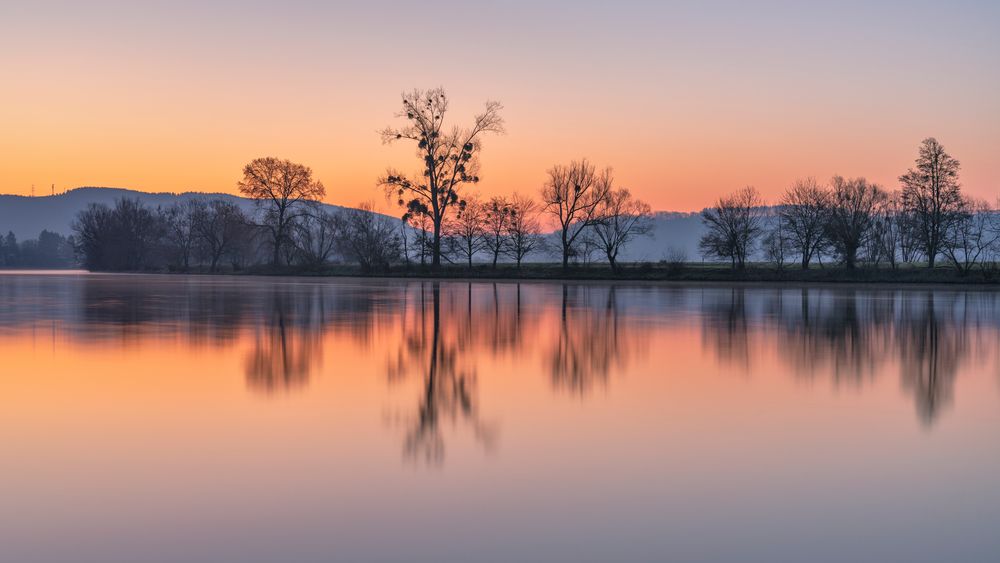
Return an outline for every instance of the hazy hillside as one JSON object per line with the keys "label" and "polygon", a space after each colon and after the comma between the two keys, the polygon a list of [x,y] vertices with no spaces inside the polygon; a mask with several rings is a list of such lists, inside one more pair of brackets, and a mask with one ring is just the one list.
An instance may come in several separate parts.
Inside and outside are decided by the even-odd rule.
{"label": "hazy hillside", "polygon": [[653,237],[641,237],[634,242],[624,251],[623,261],[649,261],[654,262],[667,258],[674,250],[685,256],[687,261],[696,261],[701,259],[698,253],[698,242],[704,231],[699,213],[663,212],[656,212],[654,218],[654,228]]}
{"label": "hazy hillside", "polygon": [[[66,235],[72,234],[71,226],[77,213],[92,203],[114,204],[115,200],[122,197],[137,198],[150,207],[162,206],[166,207],[180,201],[191,199],[221,199],[234,202],[249,213],[254,210],[254,204],[251,200],[228,194],[190,192],[181,194],[163,193],[149,193],[117,188],[85,187],[74,189],[58,195],[50,196],[31,197],[11,195],[0,195],[0,233],[11,231],[20,239],[37,237],[40,231],[44,229]],[[326,205],[329,210],[343,209],[337,206]]]}
{"label": "hazy hillside", "polygon": [[[37,237],[40,231],[44,229],[66,235],[72,234],[71,226],[77,213],[92,203],[114,204],[115,200],[122,197],[137,198],[150,207],[161,206],[165,207],[190,198],[205,199],[222,199],[234,202],[250,213],[255,206],[251,200],[228,194],[192,193],[149,193],[117,188],[84,187],[74,189],[59,195],[32,197],[9,195],[0,195],[0,233],[11,231],[21,240]],[[657,261],[665,258],[675,249],[684,254],[688,260],[699,260],[698,241],[704,230],[698,213],[658,212],[654,218],[654,237],[640,237],[623,252],[622,261]],[[327,205],[329,210],[344,209],[338,206]]]}

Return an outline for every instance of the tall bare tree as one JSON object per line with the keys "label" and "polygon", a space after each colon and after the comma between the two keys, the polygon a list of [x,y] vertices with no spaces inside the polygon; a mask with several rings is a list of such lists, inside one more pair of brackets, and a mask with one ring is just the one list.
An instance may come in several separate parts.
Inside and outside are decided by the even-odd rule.
{"label": "tall bare tree", "polygon": [[808,269],[812,258],[821,251],[825,242],[824,225],[828,212],[830,199],[829,193],[812,177],[798,180],[786,191],[780,202],[778,213],[784,239],[801,257],[801,269]]}
{"label": "tall bare tree", "polygon": [[541,236],[541,230],[538,218],[539,206],[533,199],[515,193],[510,202],[510,215],[508,229],[509,236],[508,253],[515,261],[519,269],[523,259],[533,252],[541,248],[543,240]]}
{"label": "tall bare tree", "polygon": [[942,249],[943,238],[952,223],[961,218],[963,200],[960,189],[959,177],[960,163],[946,152],[943,146],[935,138],[926,138],[921,145],[914,167],[898,178],[902,185],[904,205],[913,213],[917,234],[930,268],[934,267],[936,258]]}
{"label": "tall bare tree", "polygon": [[763,231],[765,213],[763,200],[754,187],[747,186],[728,196],[720,197],[715,206],[705,209],[702,213],[702,220],[707,228],[706,234],[702,236],[699,245],[703,255],[730,259],[732,267],[736,269],[744,269],[750,251]]}
{"label": "tall bare tree", "polygon": [[308,208],[325,195],[325,189],[321,182],[313,179],[312,170],[307,166],[272,157],[254,159],[243,168],[243,178],[238,184],[241,194],[256,201],[259,210],[263,212],[261,226],[269,232],[273,248],[272,266],[280,266],[282,251],[290,241],[292,225],[300,217],[308,212]]}
{"label": "tall bare tree", "polygon": [[443,89],[417,90],[402,94],[402,110],[396,115],[407,120],[406,126],[388,127],[380,132],[384,144],[404,140],[415,143],[423,167],[419,176],[409,177],[391,168],[379,181],[388,195],[397,197],[400,206],[405,207],[404,221],[415,215],[424,215],[430,217],[433,228],[431,242],[432,263],[435,268],[440,266],[442,228],[452,208],[460,205],[464,188],[479,181],[479,158],[482,148],[481,138],[488,133],[503,134],[502,104],[494,101],[486,102],[484,111],[476,116],[471,127],[445,129],[445,119],[449,105],[447,96]]}
{"label": "tall bare tree", "polygon": [[856,265],[858,252],[866,243],[872,233],[877,211],[887,196],[879,186],[862,178],[846,179],[837,175],[831,180],[832,191],[830,209],[826,225],[827,237],[847,268],[854,269]]}
{"label": "tall bare tree", "polygon": [[618,272],[617,259],[620,251],[638,236],[652,236],[653,225],[650,205],[634,197],[627,188],[610,189],[598,208],[594,231],[597,240],[608,261],[612,271]]}
{"label": "tall bare tree", "polygon": [[585,159],[580,161],[574,161],[567,165],[556,165],[548,171],[549,177],[541,192],[544,211],[551,215],[558,222],[562,256],[562,264],[564,269],[568,268],[569,260],[574,253],[574,246],[581,234],[592,227],[598,219],[598,209],[612,188],[613,181],[611,167],[597,172],[594,166]]}

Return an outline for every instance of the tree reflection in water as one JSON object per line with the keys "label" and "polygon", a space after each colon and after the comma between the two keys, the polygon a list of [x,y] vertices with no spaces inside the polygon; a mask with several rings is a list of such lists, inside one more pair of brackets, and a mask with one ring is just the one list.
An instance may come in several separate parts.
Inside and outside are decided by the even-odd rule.
{"label": "tree reflection in water", "polygon": [[611,373],[624,370],[629,360],[634,358],[646,349],[647,332],[630,330],[629,319],[619,313],[618,288],[613,285],[604,288],[586,285],[576,285],[562,284],[558,337],[547,356],[548,366],[554,388],[582,396],[588,393],[596,386],[605,386]]}
{"label": "tree reflection in water", "polygon": [[421,373],[423,381],[415,415],[407,418],[403,449],[405,459],[441,465],[445,457],[445,443],[442,425],[449,422],[454,427],[463,424],[470,426],[476,439],[486,450],[492,450],[496,442],[497,429],[480,418],[476,392],[476,349],[473,345],[471,287],[466,315],[443,316],[442,309],[441,284],[433,281],[430,285],[430,303],[428,304],[425,284],[420,284],[416,310],[403,319],[404,329],[400,349],[389,365],[387,372],[390,380],[404,379],[415,369]]}
{"label": "tree reflection in water", "polygon": [[[253,345],[247,356],[245,363],[246,382],[249,388],[267,393],[289,390],[306,385],[314,368],[320,363],[322,356],[322,319],[317,319],[315,311],[309,300],[298,299],[276,288],[271,293],[270,305],[267,309],[261,325],[256,328],[253,339]],[[312,297],[317,297],[314,291]]]}
{"label": "tree reflection in water", "polygon": [[892,362],[899,364],[901,387],[913,397],[919,419],[930,427],[953,400],[955,379],[963,363],[984,355],[991,343],[984,338],[984,326],[989,325],[996,332],[998,300],[993,292],[927,290],[920,296],[911,291],[877,291],[852,289],[751,290],[759,297],[759,307],[755,310],[745,298],[746,289],[735,289],[708,292],[702,307],[705,312],[702,328],[706,347],[713,349],[720,360],[745,364],[747,370],[772,334],[777,358],[791,366],[798,377],[815,378],[828,375],[834,384],[860,386],[887,371],[881,367]]}
{"label": "tree reflection in water", "polygon": [[450,430],[467,429],[486,450],[494,447],[498,430],[482,420],[477,376],[497,367],[532,378],[543,377],[553,391],[580,398],[604,387],[646,354],[649,340],[673,329],[702,336],[702,347],[722,365],[752,374],[783,365],[798,379],[858,389],[870,387],[880,378],[894,377],[924,424],[931,427],[954,403],[956,379],[995,355],[1000,328],[1000,296],[993,291],[906,288],[894,289],[853,287],[643,286],[594,284],[264,280],[238,277],[92,276],[80,278],[9,276],[0,282],[0,333],[18,334],[45,325],[55,343],[57,331],[90,347],[117,351],[159,343],[197,348],[246,347],[241,370],[248,390],[269,394],[303,388],[320,369],[326,343],[344,344],[356,364],[373,355],[389,358],[384,372],[390,383],[420,382],[420,391],[406,410],[403,448],[406,458],[441,464]]}

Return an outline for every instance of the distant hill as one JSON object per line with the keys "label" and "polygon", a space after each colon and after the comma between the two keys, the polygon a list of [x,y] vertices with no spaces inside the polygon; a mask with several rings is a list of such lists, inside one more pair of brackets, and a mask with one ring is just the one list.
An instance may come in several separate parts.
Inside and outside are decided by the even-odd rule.
{"label": "distant hill", "polygon": [[[0,195],[0,235],[12,230],[19,240],[37,237],[43,229],[66,235],[72,234],[72,225],[78,212],[84,209],[91,203],[114,204],[115,200],[124,197],[136,198],[149,207],[166,206],[190,199],[221,199],[233,202],[248,212],[254,211],[254,204],[252,200],[229,194],[188,192],[179,194],[169,193],[151,193],[119,188],[93,187],[80,187],[58,195],[33,197],[14,195]],[[704,230],[698,213],[657,212],[654,217],[654,237],[641,237],[624,250],[621,261],[658,261],[667,257],[675,250],[686,256],[689,261],[699,260],[698,242]],[[346,208],[338,206],[325,204],[327,210],[334,211]]]}
{"label": "distant hill", "polygon": [[[0,195],[0,233],[5,234],[12,230],[18,239],[35,238],[43,229],[66,235],[72,234],[72,225],[78,212],[84,209],[91,203],[113,205],[116,200],[123,197],[136,198],[146,205],[154,208],[158,206],[167,207],[175,203],[192,199],[212,200],[219,199],[233,202],[247,212],[254,211],[254,204],[252,200],[228,194],[188,192],[179,194],[167,193],[151,193],[119,188],[91,187],[83,187],[70,190],[60,195],[32,197],[13,195]],[[323,204],[326,208],[332,211],[344,208],[337,206]]]}
{"label": "distant hill", "polygon": [[679,253],[688,261],[699,261],[698,243],[705,230],[699,213],[669,212],[656,212],[653,219],[653,237],[639,237],[623,251],[622,261],[647,261],[654,262],[668,258],[674,253]]}

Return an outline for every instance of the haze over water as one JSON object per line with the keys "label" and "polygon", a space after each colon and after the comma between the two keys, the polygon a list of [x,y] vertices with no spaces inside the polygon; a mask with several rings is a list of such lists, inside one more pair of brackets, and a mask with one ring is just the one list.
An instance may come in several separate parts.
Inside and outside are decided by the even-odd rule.
{"label": "haze over water", "polygon": [[1000,549],[1000,356],[1000,297],[993,291],[935,288],[515,283],[183,276],[0,273],[0,499],[0,560],[9,561],[684,561],[995,561]]}

